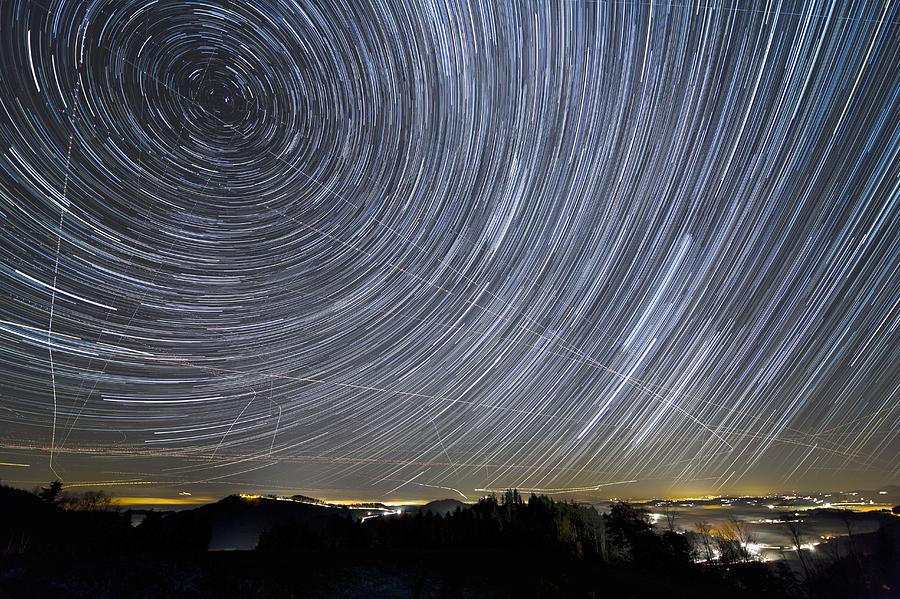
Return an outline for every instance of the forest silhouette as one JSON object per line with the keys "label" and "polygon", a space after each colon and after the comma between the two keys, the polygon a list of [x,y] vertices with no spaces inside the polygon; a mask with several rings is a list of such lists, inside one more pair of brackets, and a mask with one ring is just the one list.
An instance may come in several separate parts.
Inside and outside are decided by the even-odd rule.
{"label": "forest silhouette", "polygon": [[[643,507],[619,501],[603,514],[593,507],[533,494],[526,499],[513,489],[441,515],[426,509],[365,519],[354,517],[349,509],[331,509],[325,504],[232,496],[209,506],[168,513],[147,511],[138,525],[132,525],[135,513],[117,509],[112,497],[101,492],[68,493],[56,482],[32,492],[0,486],[0,544],[3,559],[0,568],[0,595],[11,597],[235,597],[505,597],[672,597],[711,594],[730,597],[896,597],[900,519],[886,514],[878,533],[857,536],[854,550],[814,561],[800,550],[801,531],[797,528],[799,569],[782,561],[762,563],[748,549],[753,540],[745,524],[736,519],[720,527],[695,522],[691,531],[680,527],[675,512],[666,509],[658,527]],[[255,551],[207,551],[216,521],[248,519],[247,513],[264,523]]]}

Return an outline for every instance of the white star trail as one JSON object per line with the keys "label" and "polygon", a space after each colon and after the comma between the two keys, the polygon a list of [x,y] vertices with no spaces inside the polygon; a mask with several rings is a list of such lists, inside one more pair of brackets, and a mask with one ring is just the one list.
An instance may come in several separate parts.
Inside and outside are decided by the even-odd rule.
{"label": "white star trail", "polygon": [[550,494],[735,490],[818,484],[822,469],[839,485],[895,482],[900,472],[900,271],[898,193],[900,78],[897,7],[890,2],[779,3],[753,9],[736,3],[631,1],[342,3],[298,0],[10,0],[0,4],[0,408],[0,465],[15,465],[35,483],[58,475],[70,486],[158,485],[207,495],[222,488],[314,489],[329,497],[436,496],[448,492],[467,498],[512,487]]}

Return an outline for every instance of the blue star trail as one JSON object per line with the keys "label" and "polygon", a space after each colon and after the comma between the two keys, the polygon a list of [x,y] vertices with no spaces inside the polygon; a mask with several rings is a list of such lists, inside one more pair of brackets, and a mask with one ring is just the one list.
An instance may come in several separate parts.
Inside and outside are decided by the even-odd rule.
{"label": "blue star trail", "polygon": [[856,485],[896,482],[900,469],[900,275],[898,180],[900,66],[897,5],[887,2],[794,3],[638,2],[306,2],[299,0],[8,0],[0,5],[0,455],[2,478],[26,484],[58,476],[72,485],[297,489],[323,497],[427,497],[517,487],[585,496]]}

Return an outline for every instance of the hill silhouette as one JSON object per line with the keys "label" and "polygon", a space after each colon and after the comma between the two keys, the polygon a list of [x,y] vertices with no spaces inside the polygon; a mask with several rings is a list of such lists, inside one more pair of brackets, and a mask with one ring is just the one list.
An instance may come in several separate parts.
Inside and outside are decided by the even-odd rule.
{"label": "hill silhouette", "polygon": [[446,516],[452,513],[457,509],[463,510],[467,509],[471,506],[455,499],[442,499],[429,502],[421,506],[417,506],[413,509],[407,508],[403,511],[412,513],[423,512],[429,512],[436,515]]}
{"label": "hill silhouette", "polygon": [[176,527],[180,527],[185,520],[199,519],[208,524],[210,531],[209,550],[254,549],[262,532],[275,527],[292,525],[301,527],[312,533],[322,532],[332,518],[353,519],[354,515],[350,509],[293,501],[281,501],[264,497],[244,497],[232,495],[215,503],[175,513],[165,519],[171,519]]}
{"label": "hill silhouette", "polygon": [[[896,570],[900,533],[900,520],[885,511],[879,531],[834,544],[834,555],[825,561],[809,562],[801,576],[783,563],[765,564],[746,552],[745,539],[714,531],[706,540],[717,548],[717,554],[703,557],[701,535],[656,528],[645,508],[619,502],[603,514],[592,507],[534,495],[525,499],[514,490],[467,505],[448,499],[397,515],[383,505],[338,506],[310,498],[297,499],[232,495],[212,504],[178,512],[146,512],[143,522],[132,527],[130,513],[118,511],[96,494],[75,497],[51,485],[35,493],[0,486],[0,597],[346,597],[505,596],[579,597],[602,596],[647,597],[673,596],[674,589],[686,596],[849,598],[853,597],[889,598],[900,583]],[[236,551],[211,551],[207,549],[243,549]]]}

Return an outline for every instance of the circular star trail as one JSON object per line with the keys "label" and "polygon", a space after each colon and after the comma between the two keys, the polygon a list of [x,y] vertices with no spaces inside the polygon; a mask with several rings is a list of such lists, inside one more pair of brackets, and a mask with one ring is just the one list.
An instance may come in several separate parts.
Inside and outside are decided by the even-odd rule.
{"label": "circular star trail", "polygon": [[331,496],[385,498],[444,495],[511,486],[602,495],[681,488],[707,490],[896,481],[900,413],[898,231],[898,14],[890,2],[743,6],[689,2],[401,2],[8,0],[0,8],[0,389],[0,460],[30,466],[2,476],[39,481],[55,474],[72,484],[297,488]]}

